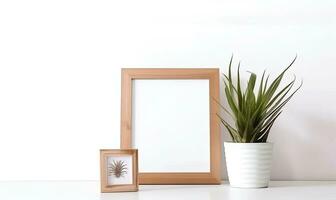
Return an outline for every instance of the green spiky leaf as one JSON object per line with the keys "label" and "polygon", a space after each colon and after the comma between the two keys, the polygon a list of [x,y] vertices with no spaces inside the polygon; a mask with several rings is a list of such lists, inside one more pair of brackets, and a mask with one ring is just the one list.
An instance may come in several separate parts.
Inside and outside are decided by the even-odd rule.
{"label": "green spiky leaf", "polygon": [[242,90],[241,86],[240,67],[240,63],[238,64],[237,77],[237,83],[234,83],[232,76],[232,67],[233,55],[230,60],[228,75],[223,74],[223,79],[225,87],[224,89],[229,108],[227,109],[217,101],[221,108],[231,116],[234,122],[234,125],[230,125],[224,118],[217,114],[224,127],[227,129],[234,142],[243,143],[255,143],[266,142],[271,129],[274,123],[281,113],[283,108],[289,101],[297,91],[301,88],[302,84],[293,91],[292,90],[296,80],[295,78],[283,87],[279,88],[285,74],[294,63],[297,57],[295,57],[291,63],[272,81],[269,80],[269,75],[266,76],[265,71],[263,73],[259,83],[257,85],[257,74],[250,72],[250,76],[245,91]]}

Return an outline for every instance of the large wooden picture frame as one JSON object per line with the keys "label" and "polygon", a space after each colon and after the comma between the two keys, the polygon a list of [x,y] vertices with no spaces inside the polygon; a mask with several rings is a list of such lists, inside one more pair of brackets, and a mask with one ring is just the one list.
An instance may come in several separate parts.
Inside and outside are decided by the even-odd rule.
{"label": "large wooden picture frame", "polygon": [[[218,105],[215,100],[219,100],[219,69],[215,68],[153,68],[124,68],[122,71],[121,106],[121,147],[126,149],[133,148],[132,145],[132,81],[139,79],[172,80],[184,80],[207,79],[209,84],[208,91],[209,112],[209,130],[208,131],[210,135],[209,141],[210,151],[210,157],[209,172],[166,172],[143,172],[139,171],[139,184],[220,184],[221,144],[221,139],[218,120],[216,114],[218,111]],[[139,149],[139,158],[141,161],[141,149]],[[160,149],[153,149],[153,151],[160,151]],[[192,143],[193,138],[190,138],[190,142]]]}

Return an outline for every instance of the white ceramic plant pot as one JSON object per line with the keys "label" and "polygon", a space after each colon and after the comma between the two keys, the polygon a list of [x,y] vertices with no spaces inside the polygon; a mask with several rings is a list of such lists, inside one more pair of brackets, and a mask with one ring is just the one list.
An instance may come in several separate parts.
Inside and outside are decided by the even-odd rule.
{"label": "white ceramic plant pot", "polygon": [[272,158],[273,144],[271,143],[240,143],[224,142],[226,161],[229,180],[231,187],[248,188],[257,188],[268,187],[270,176]]}

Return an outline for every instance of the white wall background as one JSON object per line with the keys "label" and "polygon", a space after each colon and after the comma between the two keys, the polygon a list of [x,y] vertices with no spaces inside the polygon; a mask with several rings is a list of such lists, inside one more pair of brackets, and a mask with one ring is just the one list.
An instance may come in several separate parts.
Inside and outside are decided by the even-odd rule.
{"label": "white wall background", "polygon": [[150,0],[132,1],[60,0],[56,1],[34,0],[29,1],[17,0],[0,0],[0,180],[89,180],[98,179],[99,172],[98,149],[103,148],[119,148],[120,88],[120,67],[220,67],[225,70],[232,52],[238,60],[243,60],[243,70],[251,70],[259,73],[266,68],[271,73],[278,73],[297,53],[300,57],[291,72],[304,80],[304,86],[287,107],[275,125],[270,140],[275,142],[275,148],[272,178],[276,180],[321,180],[336,179],[336,109],[335,62],[336,30],[335,26],[336,14],[336,2],[331,0],[320,1],[306,0],[288,0],[278,1],[256,0],[251,1],[235,0],[183,0],[158,1]]}

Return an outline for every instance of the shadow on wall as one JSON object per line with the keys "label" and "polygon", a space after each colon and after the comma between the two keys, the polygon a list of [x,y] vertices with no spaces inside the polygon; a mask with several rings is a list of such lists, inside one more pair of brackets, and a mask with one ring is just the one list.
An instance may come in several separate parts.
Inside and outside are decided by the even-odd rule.
{"label": "shadow on wall", "polygon": [[[221,151],[222,157],[221,163],[222,169],[222,179],[226,180],[228,179],[227,172],[225,157],[224,146],[224,141],[230,141],[232,140],[229,135],[229,134],[226,129],[222,125],[219,120],[219,122],[221,126],[220,130],[221,130],[222,149],[222,153]],[[220,101],[222,105],[226,108],[230,107],[229,106],[227,103],[224,90],[225,86],[222,80],[222,75],[220,78]],[[221,109],[220,115],[224,117],[226,119],[230,119],[230,116],[222,110]]]}
{"label": "shadow on wall", "polygon": [[[274,126],[270,138],[270,142],[275,141],[272,172],[272,180],[334,180],[336,177],[336,163],[334,147],[336,143],[334,131],[336,128],[336,119],[325,117],[309,112],[293,107],[291,107],[285,111],[286,115],[280,117],[278,123]],[[289,122],[293,122],[290,125]]]}

